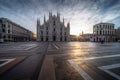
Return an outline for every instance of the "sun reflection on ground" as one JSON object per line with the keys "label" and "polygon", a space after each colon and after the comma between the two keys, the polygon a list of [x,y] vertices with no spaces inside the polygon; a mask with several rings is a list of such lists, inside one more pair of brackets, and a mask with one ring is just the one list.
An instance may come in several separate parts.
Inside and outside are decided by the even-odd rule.
{"label": "sun reflection on ground", "polygon": [[[89,43],[85,42],[72,42],[68,43],[69,47],[71,47],[69,51],[69,53],[72,53],[68,55],[70,56],[68,57],[74,58],[83,57],[87,55],[89,55],[96,50],[97,46],[97,44],[90,42],[92,43],[87,42]],[[71,48],[74,47],[74,49]]]}

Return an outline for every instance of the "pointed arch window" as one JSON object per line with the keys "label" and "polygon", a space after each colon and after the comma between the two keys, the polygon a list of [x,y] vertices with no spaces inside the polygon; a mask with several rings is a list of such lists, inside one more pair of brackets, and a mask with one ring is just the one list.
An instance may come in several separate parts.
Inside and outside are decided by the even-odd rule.
{"label": "pointed arch window", "polygon": [[55,32],[55,27],[54,30]]}

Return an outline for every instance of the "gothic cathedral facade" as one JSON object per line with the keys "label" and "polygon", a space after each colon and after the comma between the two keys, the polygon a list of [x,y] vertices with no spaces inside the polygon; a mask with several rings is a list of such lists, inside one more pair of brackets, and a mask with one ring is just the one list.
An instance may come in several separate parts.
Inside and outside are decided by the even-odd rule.
{"label": "gothic cathedral facade", "polygon": [[37,23],[37,41],[69,41],[70,31],[70,22],[69,24],[68,22],[66,27],[64,23],[64,18],[62,23],[60,20],[60,15],[58,12],[56,17],[56,15],[52,15],[51,11],[50,13],[49,11],[49,18],[46,22],[45,15],[44,17],[44,22],[41,26],[40,21],[38,18]]}

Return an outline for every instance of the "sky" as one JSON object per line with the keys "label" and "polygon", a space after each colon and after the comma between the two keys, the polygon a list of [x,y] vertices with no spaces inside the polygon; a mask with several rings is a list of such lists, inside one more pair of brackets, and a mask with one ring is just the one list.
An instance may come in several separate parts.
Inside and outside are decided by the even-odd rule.
{"label": "sky", "polygon": [[70,22],[70,34],[76,34],[76,35],[83,32],[86,33],[92,33],[93,25],[94,25],[101,22],[106,22],[113,23],[115,24],[115,28],[118,28],[120,25],[120,0],[0,0],[0,17],[8,18],[8,19],[12,20],[12,21],[17,23],[33,32],[36,32],[36,26],[37,18],[39,17],[42,25],[45,14],[46,18],[47,19],[48,19],[48,15],[50,11],[54,13],[52,14],[57,14],[57,12],[60,12],[61,17],[61,21],[64,16],[65,20],[65,23]]}

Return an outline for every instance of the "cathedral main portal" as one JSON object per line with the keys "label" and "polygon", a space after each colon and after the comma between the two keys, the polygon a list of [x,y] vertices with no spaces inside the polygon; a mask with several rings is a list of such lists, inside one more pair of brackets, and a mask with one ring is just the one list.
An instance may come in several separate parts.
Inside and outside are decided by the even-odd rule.
{"label": "cathedral main portal", "polygon": [[56,41],[56,36],[53,36],[53,41]]}

